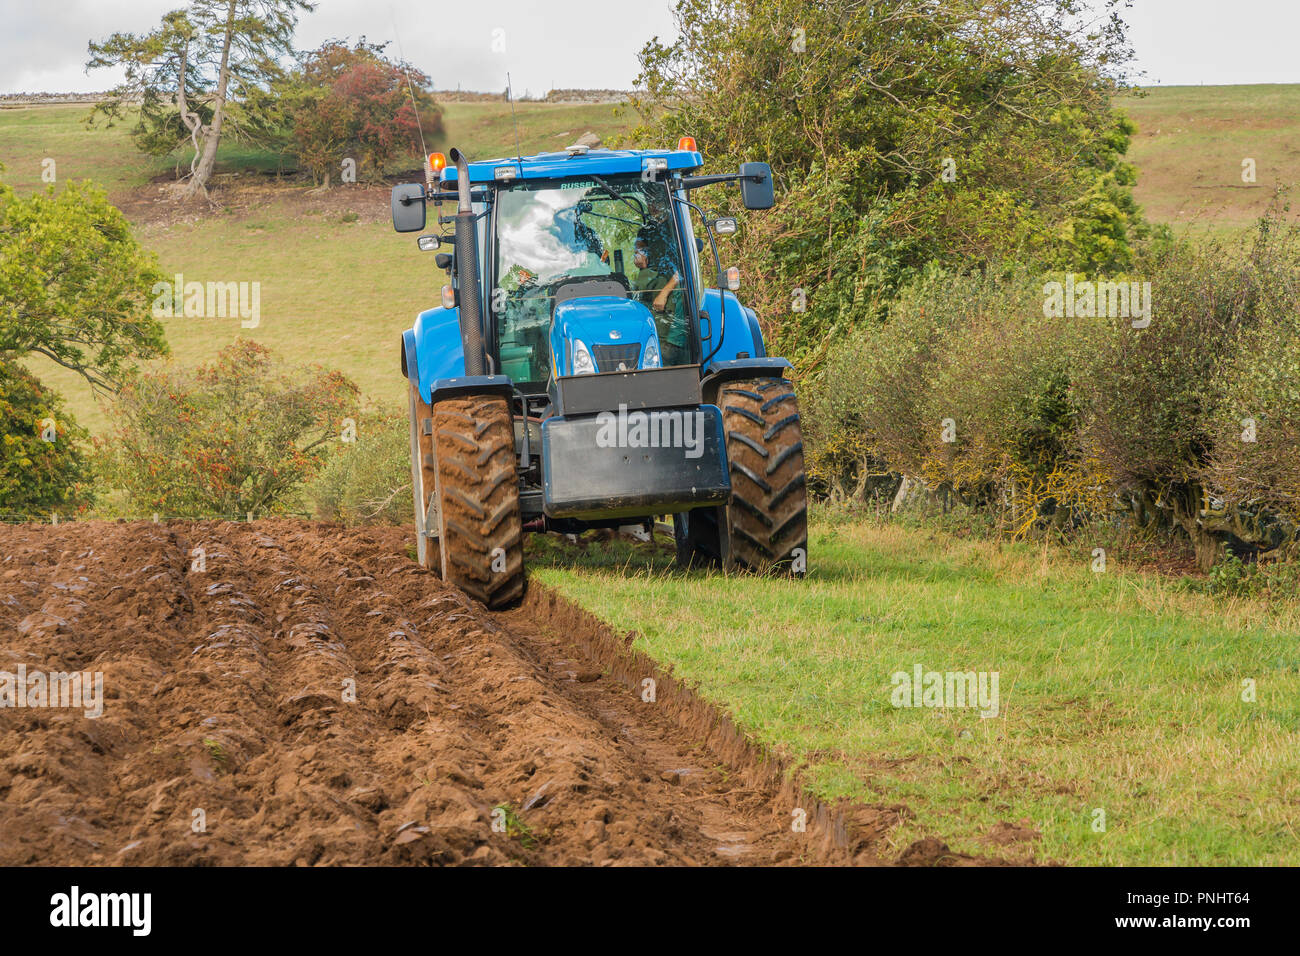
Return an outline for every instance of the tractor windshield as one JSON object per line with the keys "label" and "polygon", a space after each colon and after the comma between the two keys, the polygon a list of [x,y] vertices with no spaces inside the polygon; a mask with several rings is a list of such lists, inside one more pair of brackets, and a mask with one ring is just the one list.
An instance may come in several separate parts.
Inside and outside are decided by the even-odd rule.
{"label": "tractor windshield", "polygon": [[523,181],[499,191],[496,207],[495,278],[493,305],[496,318],[501,371],[517,382],[542,383],[553,373],[548,340],[557,287],[571,280],[585,278],[614,280],[651,311],[658,329],[665,365],[685,364],[690,355],[681,251],[668,192],[664,183],[643,181],[638,175],[557,181]]}

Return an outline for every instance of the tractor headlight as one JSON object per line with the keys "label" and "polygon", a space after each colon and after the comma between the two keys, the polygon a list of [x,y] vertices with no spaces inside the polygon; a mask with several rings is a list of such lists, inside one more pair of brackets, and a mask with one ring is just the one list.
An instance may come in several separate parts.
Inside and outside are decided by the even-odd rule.
{"label": "tractor headlight", "polygon": [[593,374],[596,370],[595,365],[590,353],[584,343],[575,339],[573,355],[573,374]]}
{"label": "tractor headlight", "polygon": [[645,350],[642,365],[642,367],[648,369],[661,367],[661,358],[660,351],[657,339],[653,338],[647,344]]}

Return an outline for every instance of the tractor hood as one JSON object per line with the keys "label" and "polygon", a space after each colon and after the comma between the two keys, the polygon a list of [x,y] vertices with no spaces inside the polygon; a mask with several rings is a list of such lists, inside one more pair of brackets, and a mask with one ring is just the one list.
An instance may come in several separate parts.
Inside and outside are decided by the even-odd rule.
{"label": "tractor hood", "polygon": [[[597,295],[566,300],[555,308],[550,335],[551,354],[555,357],[558,375],[565,376],[587,372],[627,371],[660,367],[662,355],[655,322],[650,310],[642,303],[616,296]],[[595,368],[582,368],[581,357],[584,350],[590,357]]]}

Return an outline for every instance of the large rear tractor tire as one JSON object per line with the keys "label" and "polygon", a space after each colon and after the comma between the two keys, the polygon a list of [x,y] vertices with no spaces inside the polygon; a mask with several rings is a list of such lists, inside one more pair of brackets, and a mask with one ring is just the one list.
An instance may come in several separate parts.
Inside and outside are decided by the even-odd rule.
{"label": "large rear tractor tire", "polygon": [[807,509],[801,428],[796,397],[790,382],[776,377],[732,382],[722,386],[716,402],[722,408],[733,497],[727,506],[699,509],[673,516],[677,563],[684,568],[707,566],[736,567],[761,573],[775,570],[801,577],[807,571]]}
{"label": "large rear tractor tire", "polygon": [[728,563],[761,572],[775,570],[800,576],[807,571],[807,499],[799,409],[792,383],[782,378],[764,378],[724,383],[717,398],[723,414],[732,489],[731,501],[725,510],[725,556]]}
{"label": "large rear tractor tire", "polygon": [[522,527],[512,417],[509,402],[501,396],[478,396],[437,401],[432,410],[432,444],[436,503],[436,524],[442,577],[492,609],[507,606],[523,598],[525,587]]}

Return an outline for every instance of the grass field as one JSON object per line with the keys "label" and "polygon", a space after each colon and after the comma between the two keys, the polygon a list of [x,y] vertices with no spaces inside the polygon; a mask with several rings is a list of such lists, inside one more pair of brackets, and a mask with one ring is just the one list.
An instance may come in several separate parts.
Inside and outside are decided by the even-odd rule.
{"label": "grass field", "polygon": [[[1139,125],[1128,155],[1140,171],[1135,195],[1153,221],[1234,231],[1248,226],[1266,210],[1277,187],[1300,184],[1300,85],[1244,85],[1212,87],[1160,87],[1149,89],[1144,96],[1125,96],[1118,103]],[[1255,183],[1242,181],[1242,160],[1255,160]]]}
{"label": "grass field", "polygon": [[[1031,844],[1038,859],[1078,864],[1300,864],[1300,748],[1300,611],[1279,618],[1252,604],[1220,604],[1166,579],[1115,570],[1100,575],[1061,554],[840,517],[817,518],[810,534],[810,574],[804,582],[671,571],[671,552],[619,543],[595,545],[585,552],[535,537],[534,574],[622,631],[637,631],[637,645],[730,710],[756,739],[794,759],[819,795],[907,806],[916,815],[892,836],[898,850],[922,835],[939,835],[959,852],[1015,856],[1027,846],[1001,847],[985,841],[998,822],[1027,827],[1043,835]],[[891,704],[892,676],[920,665],[926,671],[999,673],[999,714],[986,720],[974,709],[898,708]],[[1242,701],[1243,680],[1255,680],[1256,702]]]}
{"label": "grass field", "polygon": [[[42,187],[42,160],[55,159],[58,181],[92,179],[109,189],[110,196],[147,183],[152,177],[175,169],[176,161],[143,156],[136,151],[123,124],[107,129],[101,121],[91,130],[83,124],[90,108],[84,104],[60,104],[0,109],[0,163],[5,164],[4,180],[24,194]],[[519,140],[524,152],[561,149],[589,130],[605,137],[625,132],[636,116],[625,106],[607,105],[525,102],[516,104]],[[515,153],[515,130],[508,105],[486,101],[482,103],[450,103],[443,106],[446,145],[458,145],[475,159]],[[277,158],[225,142],[219,153],[219,170],[237,167],[276,170]],[[189,155],[182,157],[182,167],[188,167]]]}
{"label": "grass field", "polygon": [[[256,329],[241,329],[238,318],[164,319],[167,336],[177,362],[202,362],[241,335],[259,340],[288,356],[342,369],[358,383],[368,401],[404,405],[407,389],[398,369],[398,340],[418,311],[436,301],[443,274],[415,250],[413,237],[395,235],[388,220],[389,193],[386,187],[338,187],[331,202],[309,200],[306,187],[274,190],[267,186],[252,204],[190,221],[140,224],[139,239],[157,253],[164,275],[183,274],[185,280],[259,282],[262,320]],[[172,165],[137,155],[122,128],[88,131],[81,125],[88,108],[82,104],[0,110],[0,162],[5,163],[4,179],[24,194],[41,188],[42,158],[55,157],[58,180],[91,178],[106,186],[118,201]],[[520,103],[517,107],[520,141],[525,152],[561,148],[591,129],[604,137],[625,131],[633,118],[626,108],[609,105]],[[452,103],[444,106],[448,140],[462,145],[470,156],[485,157],[514,153],[514,128],[508,107],[497,103]],[[73,416],[95,434],[105,431],[109,412],[77,375],[36,357],[29,367],[68,399]],[[220,168],[276,168],[273,161],[233,146],[222,150]],[[344,221],[345,212],[360,210],[360,219]]]}
{"label": "grass field", "polygon": [[[437,294],[442,274],[435,269],[431,256],[418,253],[412,237],[397,236],[387,221],[345,221],[337,210],[307,214],[292,199],[274,198],[254,213],[149,229],[145,241],[157,252],[165,275],[183,274],[186,281],[243,281],[260,283],[260,319],[257,328],[243,329],[238,318],[170,318],[162,320],[175,360],[187,364],[210,360],[214,353],[240,336],[261,341],[292,360],[342,369],[359,384],[369,402],[402,404],[406,399],[406,386],[398,365],[399,334]],[[107,425],[107,411],[72,372],[33,360],[31,366],[40,377],[69,397],[76,418],[96,433]],[[369,189],[375,203],[389,204],[387,189]]]}
{"label": "grass field", "polygon": [[3,180],[24,194],[46,186],[42,180],[43,162],[46,158],[55,160],[55,174],[58,181],[90,179],[104,186],[112,193],[124,187],[141,184],[162,168],[156,159],[137,153],[123,127],[90,131],[82,123],[90,108],[85,104],[60,104],[54,105],[0,109],[0,163],[4,164]]}

